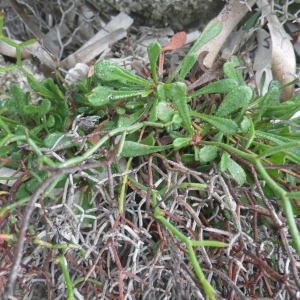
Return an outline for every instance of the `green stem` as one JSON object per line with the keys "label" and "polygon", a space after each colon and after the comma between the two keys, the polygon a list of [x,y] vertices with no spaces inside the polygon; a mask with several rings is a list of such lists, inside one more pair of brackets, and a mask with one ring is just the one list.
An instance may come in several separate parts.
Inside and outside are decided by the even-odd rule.
{"label": "green stem", "polygon": [[[125,193],[125,192],[127,185],[126,185],[128,177],[128,174],[127,174],[123,176],[122,184],[119,199],[119,212],[121,215],[124,211]],[[130,157],[127,162],[126,167],[126,172],[130,168],[133,157]]]}
{"label": "green stem", "polygon": [[17,207],[21,206],[25,203],[27,203],[30,199],[30,197],[26,197],[21,199],[16,202],[6,206],[0,211],[0,217],[4,215],[7,211],[12,211]]}
{"label": "green stem", "polygon": [[260,160],[257,160],[255,164],[261,176],[266,182],[271,189],[282,198],[282,205],[286,215],[288,224],[289,226],[289,230],[293,239],[294,246],[299,256],[300,254],[300,237],[296,223],[294,217],[292,206],[289,198],[287,197],[288,193],[283,189],[272,179],[264,168]]}
{"label": "green stem", "polygon": [[0,117],[0,125],[8,135],[12,135],[12,134],[8,127],[3,121],[3,119],[2,121],[3,117]]}
{"label": "green stem", "polygon": [[58,165],[59,168],[63,168],[76,165],[87,159],[93,154],[104,144],[112,137],[116,135],[118,135],[124,132],[131,133],[132,133],[138,130],[144,126],[150,126],[158,128],[163,128],[169,126],[171,123],[164,124],[152,122],[141,122],[143,123],[138,123],[127,127],[117,128],[114,129],[110,131],[110,133],[106,135],[102,138],[91,148],[87,151],[81,156],[79,156],[72,158],[65,162]]}
{"label": "green stem", "polygon": [[3,29],[3,20],[4,10],[1,10],[0,13],[0,39],[2,37]]}
{"label": "green stem", "polygon": [[300,145],[300,141],[294,141],[296,142],[285,143],[281,145],[271,147],[271,148],[263,152],[256,157],[259,159],[264,158],[273,154],[284,151],[285,153],[289,152],[286,150],[293,148],[299,147]]}
{"label": "green stem", "polygon": [[87,281],[100,286],[103,284],[101,282],[94,279],[88,278],[87,280],[85,277],[81,277],[77,279],[73,282],[73,287],[74,287],[78,284],[84,281]]}
{"label": "green stem", "polygon": [[255,159],[256,155],[252,155],[244,152],[226,144],[218,142],[213,142],[203,141],[203,144],[208,145],[214,145],[225,149],[228,150],[245,159],[251,163],[255,163]]}
{"label": "green stem", "polygon": [[210,300],[214,300],[216,299],[214,295],[215,293],[215,291],[208,281],[207,281],[203,272],[199,264],[197,259],[192,245],[190,241],[186,244],[190,259],[193,266],[195,272],[199,280],[203,286],[205,291],[207,294]]}
{"label": "green stem", "polygon": [[158,207],[157,206],[154,210],[154,217],[160,221],[166,227],[181,241],[186,244],[187,243],[189,242],[189,239],[177,229],[163,217],[162,213]]}
{"label": "green stem", "polygon": [[68,296],[67,300],[76,300],[76,298],[74,296],[72,283],[70,278],[69,273],[64,263],[64,257],[65,256],[61,255],[57,258],[57,262],[58,260],[61,267],[65,280],[68,294]]}

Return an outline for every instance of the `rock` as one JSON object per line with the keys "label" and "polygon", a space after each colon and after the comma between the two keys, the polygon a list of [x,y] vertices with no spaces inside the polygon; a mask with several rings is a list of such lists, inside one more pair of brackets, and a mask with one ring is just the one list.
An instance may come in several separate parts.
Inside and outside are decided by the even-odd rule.
{"label": "rock", "polygon": [[193,27],[199,27],[201,30],[212,18],[216,17],[223,7],[225,2],[221,1],[195,0],[187,0],[183,1],[173,0],[134,0],[136,1],[128,0],[92,0],[99,8],[100,11],[110,15],[114,11],[125,12],[135,19],[136,25],[149,26],[155,26],[156,28],[167,27],[169,26],[176,31],[183,30]]}

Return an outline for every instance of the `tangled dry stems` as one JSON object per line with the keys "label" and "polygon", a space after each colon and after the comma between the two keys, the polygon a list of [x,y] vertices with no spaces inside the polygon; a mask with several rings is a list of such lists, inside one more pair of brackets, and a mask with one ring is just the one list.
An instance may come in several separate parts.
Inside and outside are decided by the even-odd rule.
{"label": "tangled dry stems", "polygon": [[[191,239],[224,241],[230,244],[228,248],[195,247],[195,252],[209,282],[226,299],[248,299],[247,295],[260,295],[263,290],[271,297],[278,299],[296,299],[296,293],[300,286],[294,250],[289,246],[290,241],[278,199],[267,199],[260,186],[265,183],[258,181],[255,170],[251,165],[246,164],[253,174],[254,187],[247,186],[239,187],[229,175],[221,175],[216,166],[212,166],[211,171],[203,173],[182,164],[180,153],[176,153],[172,159],[167,159],[159,154],[135,159],[130,176],[123,215],[118,213],[118,193],[124,173],[115,173],[114,157],[116,150],[107,151],[108,161],[101,163],[106,166],[107,172],[105,178],[99,179],[98,163],[86,162],[77,167],[65,169],[68,179],[63,189],[54,191],[57,195],[53,201],[44,202],[45,196],[42,191],[48,186],[41,186],[37,191],[40,203],[35,205],[29,224],[36,230],[34,234],[26,233],[21,269],[18,273],[17,290],[20,296],[30,299],[64,299],[67,294],[64,277],[56,258],[62,252],[62,248],[69,248],[65,256],[65,264],[74,286],[74,294],[80,299],[205,299],[202,289],[194,274],[185,246],[152,216],[150,192],[166,187],[165,191],[160,195],[159,204],[169,221],[179,230]],[[1,275],[6,275],[10,273],[16,245],[1,244],[2,261]],[[16,232],[20,230],[20,221],[26,217],[25,207],[16,209],[13,215],[5,214],[1,220],[2,227],[13,218],[12,231]],[[89,208],[85,209],[80,204],[80,193],[89,187],[87,181],[94,181]],[[177,188],[183,182],[208,184],[210,188],[206,190],[194,188]],[[43,149],[54,156],[64,158],[56,149]],[[60,175],[63,170],[53,170],[52,179]],[[85,252],[84,258],[77,249],[71,248],[75,244]],[[49,245],[38,243],[37,239],[47,241]],[[1,291],[7,282],[2,278]],[[245,196],[250,204],[243,203]],[[142,189],[140,185],[146,186],[147,190]],[[262,200],[267,208],[262,208]]]}

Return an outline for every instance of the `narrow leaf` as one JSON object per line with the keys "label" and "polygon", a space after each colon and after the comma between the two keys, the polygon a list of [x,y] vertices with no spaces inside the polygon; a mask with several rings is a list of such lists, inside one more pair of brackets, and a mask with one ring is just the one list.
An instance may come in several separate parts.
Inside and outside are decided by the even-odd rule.
{"label": "narrow leaf", "polygon": [[124,69],[118,65],[108,60],[102,60],[95,65],[95,75],[104,82],[110,82],[117,81],[123,84],[137,84],[146,87],[151,87],[151,83],[148,81],[134,74],[130,71]]}
{"label": "narrow leaf", "polygon": [[238,129],[238,125],[233,121],[228,119],[212,116],[210,115],[200,114],[193,111],[189,111],[190,115],[197,117],[216,127],[219,130],[225,134],[232,135],[236,133]]}
{"label": "narrow leaf", "polygon": [[172,98],[173,103],[175,104],[178,110],[178,112],[183,121],[183,126],[187,131],[190,134],[192,134],[194,130],[193,129],[191,119],[189,112],[190,111],[188,107],[187,102],[186,94],[187,86],[183,83],[179,82],[175,82],[177,83],[172,84],[171,90]]}
{"label": "narrow leaf", "polygon": [[224,151],[223,152],[221,158],[220,164],[220,168],[221,172],[225,172],[228,168],[228,164],[229,156],[228,152]]}
{"label": "narrow leaf", "polygon": [[168,149],[173,148],[173,145],[159,146],[150,146],[142,144],[135,142],[129,141],[125,141],[123,149],[121,154],[125,157],[133,157],[146,155],[154,153],[163,151]]}
{"label": "narrow leaf", "polygon": [[269,149],[263,152],[256,157],[259,159],[264,158],[275,154],[283,151],[286,152],[287,152],[294,148],[298,148],[299,150],[300,145],[300,141],[295,141],[290,143],[286,143],[276,146],[272,147]]}
{"label": "narrow leaf", "polygon": [[197,57],[195,53],[188,53],[185,57],[182,62],[182,67],[179,74],[179,81],[183,81],[188,73],[189,73],[192,68],[197,60]]}
{"label": "narrow leaf", "polygon": [[23,91],[20,87],[20,86],[16,84],[12,84],[10,88],[10,92],[16,101],[20,114],[23,115],[25,106],[26,104],[26,99],[25,95]]}
{"label": "narrow leaf", "polygon": [[255,128],[252,120],[250,116],[247,116],[248,119],[250,123],[249,134],[248,140],[246,145],[245,148],[249,148],[251,145],[254,139],[255,135]]}
{"label": "narrow leaf", "polygon": [[226,62],[223,66],[223,72],[227,78],[233,79],[238,82],[239,82],[239,77],[236,70],[235,69],[236,65],[232,62],[230,61]]}
{"label": "narrow leaf", "polygon": [[[45,79],[41,82],[37,82],[36,80],[32,80],[28,75],[27,78],[31,88],[42,96],[48,98],[58,100],[56,99],[63,100],[64,100],[64,98],[63,94],[59,91],[58,87],[54,88],[55,85],[52,79],[51,78]],[[53,89],[55,90],[51,90],[51,88]]]}
{"label": "narrow leaf", "polygon": [[222,24],[218,22],[212,21],[207,25],[195,43],[190,50],[189,53],[196,53],[200,48],[211,40],[215,37],[221,32],[222,28]]}
{"label": "narrow leaf", "polygon": [[[205,28],[197,40],[188,53],[188,54],[193,53],[197,53],[198,50],[221,32],[222,28],[222,24],[218,22],[212,21]],[[180,64],[166,82],[168,83],[172,82],[172,81],[181,69],[182,67],[182,63],[180,63]]]}
{"label": "narrow leaf", "polygon": [[69,108],[67,103],[63,101],[61,101],[57,103],[57,113],[60,115],[62,122],[60,130],[64,130],[63,131],[68,127],[69,118],[69,114],[70,114]]}
{"label": "narrow leaf", "polygon": [[222,102],[218,109],[215,116],[224,117],[237,110],[242,107],[243,107],[249,103],[252,97],[252,90],[250,87],[246,86],[239,86],[230,92],[225,98]]}
{"label": "narrow leaf", "polygon": [[47,78],[47,79],[43,81],[43,85],[51,92],[55,95],[55,98],[63,101],[64,100],[64,96],[59,87],[54,81],[52,78]]}
{"label": "narrow leaf", "polygon": [[221,94],[230,92],[239,85],[237,81],[233,79],[228,78],[226,79],[218,80],[218,81],[211,83],[201,89],[190,95],[191,98],[198,96],[202,94],[219,93]]}
{"label": "narrow leaf", "polygon": [[252,15],[244,24],[242,28],[244,30],[242,31],[247,31],[253,28],[254,26],[255,28],[256,22],[257,24],[259,18],[261,14],[261,11],[258,11]]}
{"label": "narrow leaf", "polygon": [[152,42],[147,48],[148,55],[150,62],[151,70],[153,79],[156,84],[158,83],[157,76],[156,67],[158,58],[161,51],[161,47],[159,43],[155,41],[156,42]]}
{"label": "narrow leaf", "polygon": [[102,107],[113,101],[126,98],[131,98],[139,96],[143,93],[143,90],[137,91],[120,91],[111,89],[104,86],[97,86],[97,87],[93,89],[91,93],[87,98],[88,102],[93,106],[97,106]]}
{"label": "narrow leaf", "polygon": [[255,123],[259,121],[269,107],[280,99],[280,90],[277,86],[270,88],[263,98],[254,122]]}

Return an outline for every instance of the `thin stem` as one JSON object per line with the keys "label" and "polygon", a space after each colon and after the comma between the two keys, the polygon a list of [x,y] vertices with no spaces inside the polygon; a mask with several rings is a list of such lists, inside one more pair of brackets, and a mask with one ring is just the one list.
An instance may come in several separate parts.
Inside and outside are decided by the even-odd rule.
{"label": "thin stem", "polygon": [[68,296],[67,300],[74,300],[76,299],[73,292],[73,287],[68,270],[67,269],[64,262],[64,257],[63,255],[59,255],[61,256],[57,257],[57,261],[58,261],[60,265],[65,279],[68,295]]}
{"label": "thin stem", "polygon": [[296,223],[294,217],[293,209],[291,204],[291,200],[287,196],[287,192],[283,189],[272,179],[264,168],[260,160],[257,160],[255,164],[260,174],[265,181],[266,181],[270,188],[282,198],[282,205],[287,217],[287,221],[289,226],[289,230],[293,239],[294,246],[299,256],[300,254],[300,237]]}

